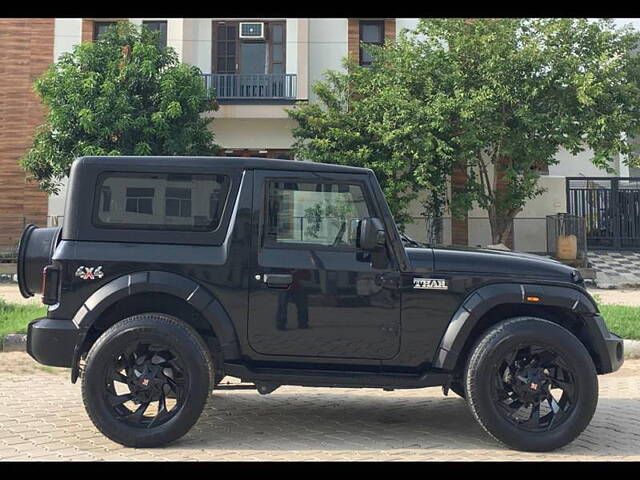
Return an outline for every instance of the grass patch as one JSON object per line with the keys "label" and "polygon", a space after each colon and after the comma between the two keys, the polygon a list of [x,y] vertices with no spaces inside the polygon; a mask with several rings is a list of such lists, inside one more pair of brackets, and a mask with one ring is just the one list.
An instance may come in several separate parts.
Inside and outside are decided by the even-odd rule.
{"label": "grass patch", "polygon": [[6,334],[19,333],[26,333],[28,323],[36,318],[46,316],[46,308],[42,305],[23,305],[8,303],[0,299],[0,343]]}
{"label": "grass patch", "polygon": [[640,307],[629,306],[608,304],[603,304],[599,303],[599,309],[610,331],[626,339],[631,339],[640,340]]}

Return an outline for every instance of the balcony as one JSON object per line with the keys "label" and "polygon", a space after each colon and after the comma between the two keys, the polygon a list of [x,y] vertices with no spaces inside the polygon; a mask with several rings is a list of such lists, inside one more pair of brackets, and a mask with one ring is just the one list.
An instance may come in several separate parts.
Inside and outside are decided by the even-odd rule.
{"label": "balcony", "polygon": [[297,74],[202,74],[207,90],[214,89],[217,101],[222,104],[227,103],[247,104],[264,103],[294,103],[297,95]]}

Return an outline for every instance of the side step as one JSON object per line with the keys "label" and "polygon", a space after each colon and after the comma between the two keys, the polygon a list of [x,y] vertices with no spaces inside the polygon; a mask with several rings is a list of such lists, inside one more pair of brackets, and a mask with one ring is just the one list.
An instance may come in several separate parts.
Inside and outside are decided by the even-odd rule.
{"label": "side step", "polygon": [[214,387],[214,390],[218,391],[219,390],[256,390],[256,386],[252,384],[240,384],[224,383],[220,383]]}
{"label": "side step", "polygon": [[450,373],[428,372],[418,374],[384,373],[353,371],[319,370],[285,368],[257,367],[251,368],[243,365],[224,363],[224,374],[239,378],[244,382],[258,384],[308,386],[317,387],[366,388],[400,389],[433,387],[445,385],[449,383],[451,377]]}
{"label": "side step", "polygon": [[262,383],[251,384],[245,383],[221,383],[216,385],[214,389],[215,391],[236,390],[255,390],[262,395],[267,395],[271,393],[281,386],[280,384]]}

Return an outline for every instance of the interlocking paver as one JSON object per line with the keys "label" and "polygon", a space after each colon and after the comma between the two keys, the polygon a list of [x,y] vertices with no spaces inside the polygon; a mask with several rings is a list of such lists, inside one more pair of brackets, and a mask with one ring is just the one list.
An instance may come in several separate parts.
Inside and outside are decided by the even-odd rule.
{"label": "interlocking paver", "polygon": [[284,386],[265,398],[252,391],[218,391],[211,396],[199,421],[185,437],[167,447],[155,449],[127,449],[105,438],[93,425],[85,413],[78,384],[70,385],[67,370],[61,369],[51,373],[38,368],[25,353],[1,353],[0,358],[0,402],[4,407],[0,417],[0,460],[245,460],[249,461],[334,460],[350,461],[437,460],[640,460],[640,360],[628,360],[620,371],[600,378],[600,401],[591,425],[571,444],[555,452],[536,454],[517,452],[495,443],[476,423],[463,400],[454,396],[444,397],[439,389],[384,391],[373,389],[316,389]]}

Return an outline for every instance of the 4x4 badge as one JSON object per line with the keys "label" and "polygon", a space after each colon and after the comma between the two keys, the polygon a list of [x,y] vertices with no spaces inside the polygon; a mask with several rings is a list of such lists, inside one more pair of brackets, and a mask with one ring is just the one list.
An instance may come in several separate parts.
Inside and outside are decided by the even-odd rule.
{"label": "4x4 badge", "polygon": [[75,276],[81,278],[82,280],[86,280],[101,279],[104,275],[102,270],[102,266],[94,267],[89,267],[81,266],[75,271]]}
{"label": "4x4 badge", "polygon": [[448,289],[447,280],[445,279],[420,278],[419,278],[413,278],[413,289],[427,289],[446,290]]}

